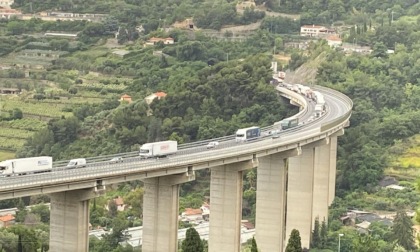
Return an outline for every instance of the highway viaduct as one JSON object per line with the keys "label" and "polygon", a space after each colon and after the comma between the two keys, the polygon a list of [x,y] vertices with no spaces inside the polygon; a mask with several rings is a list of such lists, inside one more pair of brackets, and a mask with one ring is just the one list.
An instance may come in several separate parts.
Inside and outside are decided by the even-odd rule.
{"label": "highway viaduct", "polygon": [[[240,251],[240,231],[242,207],[242,174],[245,170],[257,167],[256,232],[256,241],[261,252],[283,252],[292,229],[299,229],[303,247],[309,248],[315,218],[328,220],[328,208],[335,196],[337,137],[343,134],[351,116],[352,102],[347,96],[333,90],[321,87],[315,87],[324,94],[327,105],[327,112],[320,118],[283,132],[279,138],[263,137],[257,141],[240,144],[235,143],[232,136],[221,138],[219,148],[208,150],[205,146],[211,140],[187,144],[175,155],[167,159],[155,160],[126,159],[123,163],[111,164],[107,158],[97,160],[80,169],[54,168],[52,172],[0,179],[0,200],[40,194],[49,194],[51,198],[50,241],[50,251],[61,252],[88,251],[89,200],[102,194],[107,185],[136,180],[144,181],[143,223],[142,252],[177,252],[178,206],[180,184],[195,180],[195,170],[211,169],[210,194],[211,215],[210,219],[209,252],[229,251],[236,252]],[[290,98],[292,102],[301,106],[299,114],[301,121],[307,120],[313,110],[312,104],[300,95],[281,87],[276,87],[284,96]]]}

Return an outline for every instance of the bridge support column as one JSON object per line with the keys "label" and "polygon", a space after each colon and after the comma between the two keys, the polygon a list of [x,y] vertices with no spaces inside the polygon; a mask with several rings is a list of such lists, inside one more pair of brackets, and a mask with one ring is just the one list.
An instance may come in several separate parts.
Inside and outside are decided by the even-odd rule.
{"label": "bridge support column", "polygon": [[331,170],[330,163],[331,161],[330,156],[331,148],[330,143],[328,144],[315,147],[315,159],[314,176],[313,199],[312,220],[312,224],[315,223],[315,219],[318,218],[321,224],[324,220],[328,222],[328,211],[331,181],[330,175],[331,175],[330,168]]}
{"label": "bridge support column", "polygon": [[50,224],[50,251],[71,252],[78,251],[83,252],[83,251],[87,252],[89,247],[88,229],[89,221],[89,199],[93,198],[97,196],[93,189],[80,189],[82,190],[67,191],[50,194],[51,201]]}
{"label": "bridge support column", "polygon": [[180,184],[191,181],[195,179],[194,175],[189,176],[186,174],[184,175],[175,175],[144,179],[143,180],[144,184],[143,209],[143,224],[142,247],[142,252],[178,252],[178,242],[177,238],[178,228],[179,202],[179,192]]}
{"label": "bridge support column", "polygon": [[243,180],[242,178],[243,170],[255,167],[254,163],[250,161],[249,161],[219,166],[211,168],[210,199],[211,210],[209,224],[209,252],[218,252],[222,251],[239,252],[241,244],[240,241],[241,228],[242,210],[242,200]]}
{"label": "bridge support column", "polygon": [[329,194],[328,205],[330,205],[333,203],[335,196],[336,173],[336,168],[337,148],[337,136],[332,136],[330,139],[330,167],[329,172],[330,170],[329,189]]}
{"label": "bridge support column", "polygon": [[294,150],[262,157],[257,159],[260,161],[257,169],[257,183],[256,206],[256,241],[261,252],[283,252],[283,243],[285,239],[285,225],[286,189],[287,169],[286,162],[288,157],[299,155],[301,151]]}
{"label": "bridge support column", "polygon": [[286,245],[292,230],[296,229],[300,232],[302,247],[305,248],[309,248],[311,236],[312,226],[313,187],[314,175],[314,147],[306,146],[302,148],[302,154],[297,157],[292,157],[288,159],[288,176],[287,199],[286,226],[286,236],[285,245]]}

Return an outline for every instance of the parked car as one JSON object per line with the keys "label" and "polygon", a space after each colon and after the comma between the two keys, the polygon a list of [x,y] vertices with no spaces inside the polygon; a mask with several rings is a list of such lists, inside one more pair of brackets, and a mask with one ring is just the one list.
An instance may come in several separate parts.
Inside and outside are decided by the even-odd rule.
{"label": "parked car", "polygon": [[211,142],[210,141],[207,145],[207,149],[216,148],[219,144],[219,142],[215,141]]}
{"label": "parked car", "polygon": [[118,163],[123,162],[123,158],[121,157],[115,157],[111,159],[110,162],[111,163]]}

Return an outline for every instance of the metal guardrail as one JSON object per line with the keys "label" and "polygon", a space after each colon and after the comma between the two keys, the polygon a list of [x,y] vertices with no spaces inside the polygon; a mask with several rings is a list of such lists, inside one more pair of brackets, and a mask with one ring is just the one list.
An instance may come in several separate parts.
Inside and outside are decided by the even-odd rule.
{"label": "metal guardrail", "polygon": [[352,112],[353,104],[352,100],[347,96],[335,90],[328,88],[320,86],[315,86],[316,89],[325,92],[327,92],[341,98],[347,102],[350,106],[349,107],[349,111],[347,112],[343,115],[331,121],[324,124],[322,124],[320,128],[321,132],[326,131],[329,129],[333,128],[338,125],[346,121],[350,118]]}
{"label": "metal guardrail", "polygon": [[[95,163],[89,165],[83,168],[69,169],[62,167],[56,169],[48,173],[34,174],[30,176],[14,176],[1,181],[0,187],[0,191],[13,190],[21,188],[26,188],[30,186],[36,186],[45,185],[45,180],[40,179],[42,176],[48,178],[48,184],[57,184],[65,182],[80,181],[105,177],[120,176],[133,173],[161,170],[169,170],[184,166],[185,167],[192,163],[197,164],[208,162],[209,160],[216,160],[226,158],[226,148],[232,156],[248,155],[250,151],[255,152],[261,152],[268,148],[273,148],[282,146],[286,149],[295,148],[297,146],[295,142],[306,139],[309,137],[315,137],[320,138],[318,127],[308,131],[308,135],[292,138],[296,129],[286,132],[283,137],[276,139],[272,139],[271,136],[265,136],[253,141],[241,143],[231,142],[221,145],[216,149],[207,150],[206,147],[196,149],[196,153],[189,153],[189,155],[182,155],[182,153],[159,160],[153,159],[140,161],[140,157],[118,164],[118,169],[112,169],[116,166],[108,161]],[[263,141],[271,138],[271,142]],[[291,139],[284,140],[288,137]]]}

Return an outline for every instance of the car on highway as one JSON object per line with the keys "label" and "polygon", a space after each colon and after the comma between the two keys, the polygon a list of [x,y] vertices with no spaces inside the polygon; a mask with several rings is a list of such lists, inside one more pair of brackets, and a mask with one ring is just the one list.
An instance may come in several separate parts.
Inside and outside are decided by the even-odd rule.
{"label": "car on highway", "polygon": [[67,163],[67,168],[68,168],[85,167],[87,162],[85,158],[76,158],[78,159],[74,159],[70,160],[68,164]]}
{"label": "car on highway", "polygon": [[115,157],[111,159],[110,162],[111,163],[119,163],[123,162],[123,158],[121,157]]}
{"label": "car on highway", "polygon": [[278,132],[274,132],[276,133],[271,134],[272,139],[280,138],[280,133]]}
{"label": "car on highway", "polygon": [[310,122],[314,121],[315,117],[314,116],[310,116],[308,120],[308,122]]}
{"label": "car on highway", "polygon": [[209,142],[207,145],[207,149],[216,148],[219,144],[219,142],[217,141],[211,141],[213,142]]}

